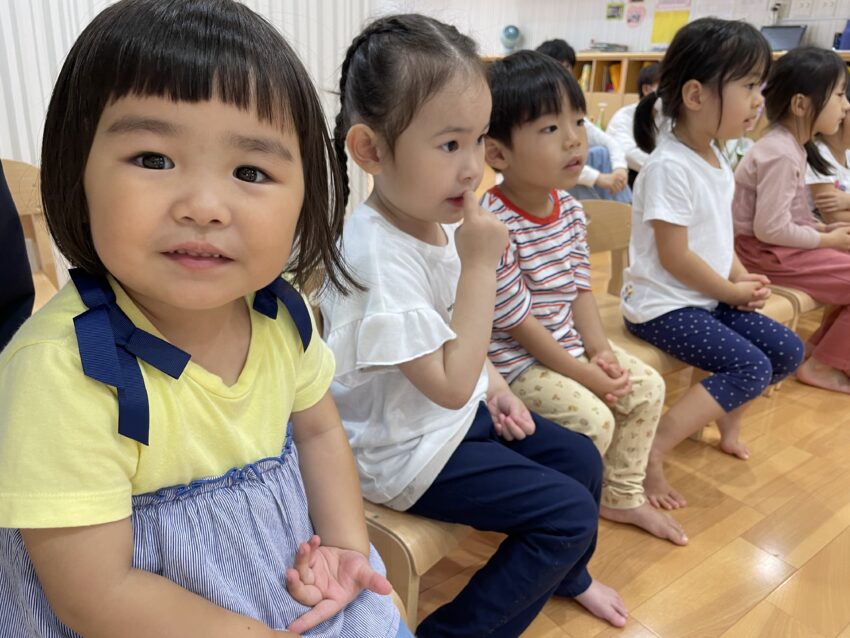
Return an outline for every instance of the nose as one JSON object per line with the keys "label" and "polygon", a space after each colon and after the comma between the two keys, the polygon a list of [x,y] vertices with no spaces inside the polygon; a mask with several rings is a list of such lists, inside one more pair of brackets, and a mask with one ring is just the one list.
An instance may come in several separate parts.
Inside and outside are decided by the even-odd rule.
{"label": "nose", "polygon": [[484,160],[484,144],[476,145],[470,152],[465,153],[460,170],[460,181],[464,184],[477,184],[480,180],[483,174]]}
{"label": "nose", "polygon": [[842,107],[845,112],[847,112],[850,108],[850,103],[845,95],[842,99]]}
{"label": "nose", "polygon": [[229,224],[231,219],[231,211],[227,204],[225,195],[214,179],[207,177],[188,181],[185,185],[185,190],[173,205],[173,215],[176,221],[185,224],[192,224],[203,227],[212,226],[223,226]]}
{"label": "nose", "polygon": [[[585,132],[578,129],[582,128],[578,124],[572,123],[566,123],[560,128],[563,134],[562,141],[564,149],[569,150],[581,146],[581,134]],[[593,126],[585,118],[582,122],[582,126]]]}

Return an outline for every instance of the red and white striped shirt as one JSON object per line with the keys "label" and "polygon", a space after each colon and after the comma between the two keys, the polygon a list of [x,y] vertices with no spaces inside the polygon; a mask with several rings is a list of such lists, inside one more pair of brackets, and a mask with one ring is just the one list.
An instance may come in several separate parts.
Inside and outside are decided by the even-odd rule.
{"label": "red and white striped shirt", "polygon": [[510,239],[508,247],[498,266],[496,304],[488,357],[509,383],[536,361],[508,332],[520,325],[530,313],[547,328],[564,349],[577,357],[584,353],[584,345],[574,325],[572,305],[579,291],[591,291],[589,252],[586,240],[586,220],[581,204],[565,191],[551,191],[552,213],[546,218],[534,217],[511,203],[496,186],[489,190],[482,199],[483,208],[497,215],[509,230]]}

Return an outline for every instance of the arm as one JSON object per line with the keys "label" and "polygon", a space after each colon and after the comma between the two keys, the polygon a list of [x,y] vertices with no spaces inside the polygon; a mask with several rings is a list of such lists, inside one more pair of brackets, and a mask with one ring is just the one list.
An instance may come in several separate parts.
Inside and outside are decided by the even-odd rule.
{"label": "arm", "polygon": [[[719,275],[700,257],[691,251],[688,244],[688,228],[659,220],[652,220],[656,246],[661,264],[670,273],[686,286],[712,298],[736,307],[746,306],[752,299],[757,290],[764,285],[748,281],[735,283]],[[743,269],[739,261],[737,267]],[[736,266],[733,259],[733,271]]]}
{"label": "arm", "polygon": [[850,194],[840,190],[835,186],[833,182],[827,183],[813,183],[809,185],[815,206],[824,218],[827,223],[850,221]]}
{"label": "arm", "polygon": [[464,195],[464,222],[455,235],[458,253],[461,261],[461,272],[457,288],[455,305],[450,326],[457,336],[432,353],[401,364],[399,368],[415,387],[435,403],[449,409],[460,409],[469,401],[481,372],[489,346],[496,292],[496,266],[507,245],[507,229],[496,216],[481,209],[471,191]]}
{"label": "arm", "polygon": [[293,436],[298,447],[301,473],[303,479],[311,521],[323,544],[356,551],[368,557],[369,546],[358,476],[353,456],[334,401],[329,392],[311,408],[292,414]]}
{"label": "arm", "polygon": [[821,234],[815,228],[797,224],[792,218],[790,206],[796,194],[801,179],[795,161],[791,158],[778,155],[761,160],[756,166],[754,187],[756,191],[755,206],[753,221],[753,233],[762,242],[776,245],[803,248],[816,248],[822,240]]}
{"label": "arm", "polygon": [[637,147],[632,131],[634,110],[631,110],[631,118],[626,111],[627,107],[619,110],[609,122],[606,133],[617,141],[624,153],[627,167],[639,172],[649,155]]}
{"label": "arm", "polygon": [[60,619],[78,633],[89,638],[146,638],[153,635],[162,638],[207,638],[297,636],[293,633],[273,631],[258,621],[226,610],[182,588],[166,578],[132,567],[133,549],[133,534],[131,522],[128,518],[120,521],[87,527],[21,530],[27,550],[51,607]]}
{"label": "arm", "polygon": [[625,154],[617,141],[585,119],[585,127],[587,131],[588,147],[595,146],[603,147],[607,150],[610,163],[612,168],[610,173],[603,173],[596,167],[592,167],[587,164],[583,167],[578,183],[583,185],[604,187],[616,193],[622,190],[627,184],[628,175]]}

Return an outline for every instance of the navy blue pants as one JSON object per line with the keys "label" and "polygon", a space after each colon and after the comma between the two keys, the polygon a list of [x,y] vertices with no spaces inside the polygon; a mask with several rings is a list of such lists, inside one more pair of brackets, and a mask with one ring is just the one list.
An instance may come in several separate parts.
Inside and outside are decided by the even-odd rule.
{"label": "navy blue pants", "polygon": [[475,638],[481,636],[516,638],[531,623],[552,594],[573,597],[585,591],[592,581],[586,566],[595,548],[603,463],[591,439],[565,429],[535,414],[536,433],[521,441],[508,442],[496,436],[487,406],[482,403],[466,436],[426,493],[408,511],[442,521],[466,524],[482,530],[508,534],[492,557],[472,578],[454,600],[436,610],[419,625],[416,634],[419,638]]}
{"label": "navy blue pants", "polygon": [[625,320],[626,326],[631,333],[658,348],[694,367],[714,373],[700,382],[714,399],[728,412],[759,396],[769,385],[779,381],[793,372],[802,362],[804,351],[803,343],[795,333],[781,324],[757,312],[741,311],[722,303],[713,311],[689,307],[676,310],[641,324],[635,324]]}

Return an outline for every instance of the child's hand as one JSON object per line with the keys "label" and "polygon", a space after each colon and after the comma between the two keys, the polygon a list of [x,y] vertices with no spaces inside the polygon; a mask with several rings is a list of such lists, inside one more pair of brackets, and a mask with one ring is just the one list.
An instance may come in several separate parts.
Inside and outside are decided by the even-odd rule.
{"label": "child's hand", "polygon": [[768,277],[762,274],[754,273],[746,273],[737,277],[733,282],[737,284],[743,282],[755,283],[759,286],[753,291],[749,300],[745,303],[739,304],[734,307],[740,310],[749,311],[763,308],[767,299],[771,295],[771,291],[769,287],[770,281]]}
{"label": "child's hand", "polygon": [[850,196],[846,193],[836,188],[829,192],[820,193],[813,198],[815,206],[821,213],[831,213],[850,208]]}
{"label": "child's hand", "polygon": [[766,299],[770,293],[770,289],[765,286],[761,281],[748,280],[743,277],[740,280],[733,283],[734,290],[727,299],[723,300],[730,305],[740,310],[754,310],[763,306]]}
{"label": "child's hand", "polygon": [[613,193],[618,193],[624,189],[628,182],[628,173],[623,169],[615,169],[611,174],[601,173],[597,178],[595,185],[609,190]]}
{"label": "child's hand", "polygon": [[586,363],[582,374],[577,380],[607,404],[612,405],[616,404],[619,399],[624,397],[631,392],[632,385],[627,371],[623,370],[619,377],[613,377],[597,362]]}
{"label": "child's hand", "polygon": [[612,350],[606,349],[595,354],[590,360],[590,362],[600,367],[607,375],[613,379],[617,379],[628,372],[622,368],[616,356]]}
{"label": "child's hand", "polygon": [[297,552],[294,567],[286,571],[286,584],[288,592],[298,602],[312,608],[289,625],[288,630],[300,634],[309,630],[337,613],[358,596],[364,588],[382,595],[389,595],[393,588],[387,579],[373,570],[365,556],[359,552],[332,547],[320,546],[320,538],[315,534],[308,543],[302,543]]}
{"label": "child's hand", "polygon": [[497,393],[487,400],[487,405],[492,418],[495,432],[507,441],[520,440],[532,435],[535,430],[535,425],[529,411],[519,398],[508,390]]}
{"label": "child's hand", "polygon": [[464,193],[463,212],[463,223],[457,230],[455,234],[456,249],[463,265],[477,262],[495,270],[499,259],[504,254],[508,241],[508,232],[506,227],[495,215],[484,210],[476,200],[474,192],[470,191]]}
{"label": "child's hand", "polygon": [[850,226],[838,226],[830,230],[822,236],[820,247],[833,248],[840,250],[850,250]]}

